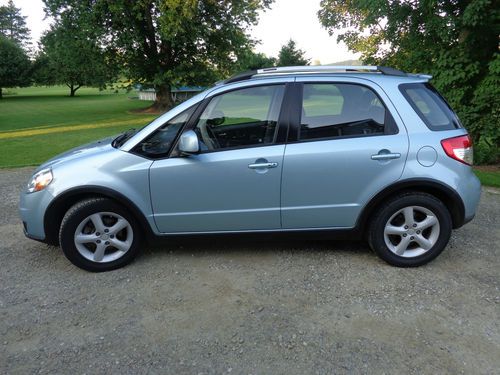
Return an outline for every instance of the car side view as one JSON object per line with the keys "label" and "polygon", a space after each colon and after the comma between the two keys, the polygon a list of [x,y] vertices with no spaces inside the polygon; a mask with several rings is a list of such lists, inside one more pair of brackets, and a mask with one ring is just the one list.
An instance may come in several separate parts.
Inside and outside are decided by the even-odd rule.
{"label": "car side view", "polygon": [[430,76],[406,73],[392,68],[372,66],[307,66],[263,69],[240,74],[223,81],[172,109],[143,128],[77,148],[54,158],[37,168],[20,197],[20,211],[25,233],[29,238],[60,246],[68,259],[77,266],[90,271],[104,271],[119,268],[131,262],[140,251],[142,241],[185,236],[236,233],[308,232],[364,238],[379,256],[392,265],[406,267],[423,265],[438,256],[446,246],[453,230],[473,219],[480,196],[480,184],[472,170],[472,142],[456,115],[442,97],[429,83]]}

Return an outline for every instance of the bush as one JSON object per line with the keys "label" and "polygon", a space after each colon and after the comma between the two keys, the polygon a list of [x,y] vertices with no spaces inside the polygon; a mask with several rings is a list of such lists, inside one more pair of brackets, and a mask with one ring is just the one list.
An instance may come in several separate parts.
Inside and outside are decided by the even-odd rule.
{"label": "bush", "polygon": [[486,141],[482,140],[474,145],[474,164],[478,165],[493,164],[499,162],[500,158],[500,153],[498,149],[495,145],[489,145]]}

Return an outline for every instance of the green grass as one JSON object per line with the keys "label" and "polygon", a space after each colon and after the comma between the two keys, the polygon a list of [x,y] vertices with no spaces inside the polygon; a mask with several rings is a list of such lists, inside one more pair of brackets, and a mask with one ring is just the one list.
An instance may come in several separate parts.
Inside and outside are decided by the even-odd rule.
{"label": "green grass", "polygon": [[[130,99],[135,93],[121,91],[117,93],[89,88],[82,88],[77,91],[77,96],[73,98],[68,96],[68,88],[62,87],[33,87],[18,89],[9,89],[8,92],[15,95],[6,95],[0,102],[0,167],[10,167],[39,164],[51,157],[66,150],[84,143],[121,132],[132,127],[141,127],[151,121],[156,116],[149,114],[140,114],[132,111],[150,106],[152,102]],[[35,131],[49,127],[53,133],[49,134],[29,135],[30,131]],[[95,126],[90,129],[72,130],[72,126]],[[12,132],[25,131],[18,136],[2,139]],[[65,128],[58,132],[57,128],[62,126],[71,128]],[[123,120],[124,124],[120,125]]]}
{"label": "green grass", "polygon": [[500,188],[500,172],[492,172],[482,171],[475,169],[475,172],[482,184],[482,185],[495,187]]}

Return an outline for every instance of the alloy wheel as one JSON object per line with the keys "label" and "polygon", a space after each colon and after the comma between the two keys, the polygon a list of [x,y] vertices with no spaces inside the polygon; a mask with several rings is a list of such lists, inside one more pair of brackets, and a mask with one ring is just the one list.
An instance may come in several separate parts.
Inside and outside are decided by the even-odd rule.
{"label": "alloy wheel", "polygon": [[122,216],[112,212],[98,212],[85,218],[77,227],[74,234],[74,244],[79,253],[85,258],[93,262],[104,263],[112,262],[122,257],[131,248],[133,241],[133,232],[132,227],[128,221]]}
{"label": "alloy wheel", "polygon": [[427,208],[419,206],[408,206],[399,210],[390,217],[384,228],[384,237],[385,243],[391,252],[399,256],[407,258],[411,258],[419,256],[430,250],[436,243],[439,237],[440,231],[440,226],[438,218],[432,211]]}

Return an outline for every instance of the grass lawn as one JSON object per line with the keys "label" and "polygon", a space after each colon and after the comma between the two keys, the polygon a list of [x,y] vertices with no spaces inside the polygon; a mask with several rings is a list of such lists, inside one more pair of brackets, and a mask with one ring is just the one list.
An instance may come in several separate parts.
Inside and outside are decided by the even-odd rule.
{"label": "grass lawn", "polygon": [[498,170],[483,170],[476,168],[475,167],[475,172],[482,184],[482,185],[495,187],[500,188],[500,169]]}
{"label": "grass lawn", "polygon": [[116,93],[112,91],[101,91],[91,88],[82,88],[77,91],[77,96],[73,98],[69,97],[67,87],[33,87],[7,90],[13,95],[5,95],[0,102],[0,167],[11,167],[40,164],[47,159],[66,150],[84,143],[118,133],[133,127],[141,127],[157,117],[150,114],[139,114],[130,111],[150,106],[151,102],[131,99],[135,92],[127,93],[123,91]]}

